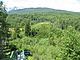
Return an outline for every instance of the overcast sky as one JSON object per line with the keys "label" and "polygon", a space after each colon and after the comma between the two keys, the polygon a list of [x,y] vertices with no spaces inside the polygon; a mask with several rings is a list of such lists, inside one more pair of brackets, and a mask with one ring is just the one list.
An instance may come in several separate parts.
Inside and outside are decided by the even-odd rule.
{"label": "overcast sky", "polygon": [[46,7],[56,9],[66,10],[71,11],[80,12],[80,0],[1,0],[4,1],[5,4],[7,8],[10,8],[8,9],[15,7],[15,6],[19,8],[23,8],[36,7]]}

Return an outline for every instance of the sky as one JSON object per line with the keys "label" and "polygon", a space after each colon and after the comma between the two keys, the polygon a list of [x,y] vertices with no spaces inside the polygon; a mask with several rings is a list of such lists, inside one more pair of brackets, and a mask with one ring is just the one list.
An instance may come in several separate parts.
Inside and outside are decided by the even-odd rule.
{"label": "sky", "polygon": [[44,7],[56,9],[63,10],[71,11],[76,12],[80,12],[80,0],[0,0],[3,1],[6,6],[8,9],[9,10],[15,7],[22,9],[23,8],[28,8],[35,7],[33,8],[40,7]]}

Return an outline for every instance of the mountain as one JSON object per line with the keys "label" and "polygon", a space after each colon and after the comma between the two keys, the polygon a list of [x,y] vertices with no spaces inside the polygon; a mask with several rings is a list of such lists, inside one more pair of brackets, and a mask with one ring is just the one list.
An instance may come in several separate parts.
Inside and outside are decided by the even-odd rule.
{"label": "mountain", "polygon": [[[60,10],[48,8],[43,8],[39,7],[37,8],[30,8],[18,9],[17,10],[13,9],[7,13],[12,14],[18,14],[22,13],[20,14],[31,13],[43,13],[44,11],[44,13],[48,12],[61,13],[74,13],[70,11]],[[74,12],[77,13],[79,12]]]}
{"label": "mountain", "polygon": [[46,8],[25,8],[23,9],[16,9],[18,10],[12,9],[14,10],[9,11],[9,13],[29,13],[42,12],[52,12],[53,10],[54,9]]}

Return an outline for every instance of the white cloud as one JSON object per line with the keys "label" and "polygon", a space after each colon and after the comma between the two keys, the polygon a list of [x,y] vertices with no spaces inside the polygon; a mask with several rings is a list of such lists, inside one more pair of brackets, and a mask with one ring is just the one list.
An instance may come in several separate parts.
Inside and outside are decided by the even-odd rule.
{"label": "white cloud", "polygon": [[73,11],[80,12],[80,6],[79,8],[80,4],[78,1],[79,0],[2,0],[5,2],[6,6],[6,7],[11,8],[15,6],[20,8],[24,8],[35,7],[46,7],[56,9],[60,9],[64,10]]}

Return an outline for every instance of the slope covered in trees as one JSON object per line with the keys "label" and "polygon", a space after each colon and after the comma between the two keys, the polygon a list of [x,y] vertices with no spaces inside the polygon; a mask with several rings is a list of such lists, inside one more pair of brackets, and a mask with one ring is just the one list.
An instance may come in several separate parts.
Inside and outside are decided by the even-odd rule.
{"label": "slope covered in trees", "polygon": [[[15,8],[9,11],[8,13],[11,14],[18,14],[31,13],[44,13],[42,12],[47,13],[45,12],[49,13],[48,12],[61,13],[66,13],[73,14],[73,12],[63,10],[59,10],[50,8],[42,7],[44,8],[40,7],[36,7],[38,8],[30,8],[18,9],[15,10]],[[79,12],[74,12],[78,14],[79,13],[80,14]]]}
{"label": "slope covered in trees", "polygon": [[[35,12],[35,13],[28,13],[26,10],[24,11],[24,9],[23,10],[20,10],[21,12],[16,12],[17,13],[9,14],[8,17],[6,16],[4,20],[1,20],[1,17],[4,16],[3,12],[1,12],[0,14],[2,14],[2,15],[0,15],[0,19],[1,21],[0,21],[1,25],[5,25],[3,27],[1,27],[0,31],[1,31],[1,33],[5,31],[5,34],[4,35],[0,34],[0,41],[2,36],[3,38],[7,38],[4,36],[5,34],[9,33],[7,31],[9,30],[10,37],[8,37],[8,39],[7,39],[10,45],[11,45],[11,48],[12,48],[12,46],[16,46],[16,47],[18,50],[30,50],[32,54],[32,57],[31,60],[80,60],[80,13],[76,13],[76,12],[67,12],[67,11],[60,11],[58,10],[57,11],[55,10],[54,11],[51,9],[51,11],[47,9],[46,9],[46,11],[43,9],[38,8],[38,10],[37,9],[31,9],[31,11],[29,10],[27,10],[31,12],[32,11],[34,12],[34,10],[39,11],[39,12]],[[6,27],[6,24],[4,24],[4,21],[5,23],[9,23],[10,24],[9,29],[8,29],[8,27]],[[2,46],[2,41],[0,46]],[[45,12],[41,12],[41,11],[45,11]],[[7,20],[6,20],[6,17],[7,17]],[[18,9],[17,11],[19,11]],[[2,28],[3,30],[1,30]],[[3,24],[2,21],[3,21]],[[47,12],[47,11],[49,11]],[[22,13],[24,13],[22,14]],[[4,27],[4,29],[3,28]],[[5,20],[6,20],[6,21]],[[6,29],[7,28],[7,29]],[[5,30],[6,29],[6,30]],[[8,30],[7,29],[8,29]]]}
{"label": "slope covered in trees", "polygon": [[19,50],[24,49],[30,50],[32,52],[33,56],[32,55],[32,60],[79,60],[80,58],[80,13],[71,12],[61,11],[56,11],[56,9],[54,13],[54,11],[52,12],[48,11],[50,12],[45,12],[41,13],[43,12],[27,13],[28,12],[21,14],[22,13],[16,14],[18,13],[14,14],[16,13],[12,14],[9,14],[8,19],[7,17],[7,22],[11,24],[10,31],[11,31],[10,44],[16,45],[16,46]]}

